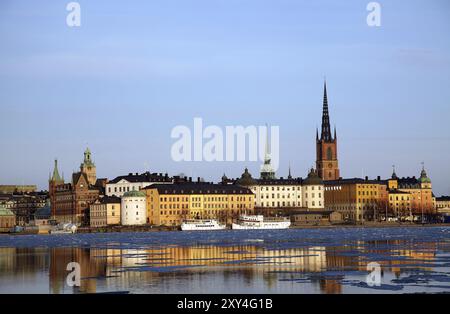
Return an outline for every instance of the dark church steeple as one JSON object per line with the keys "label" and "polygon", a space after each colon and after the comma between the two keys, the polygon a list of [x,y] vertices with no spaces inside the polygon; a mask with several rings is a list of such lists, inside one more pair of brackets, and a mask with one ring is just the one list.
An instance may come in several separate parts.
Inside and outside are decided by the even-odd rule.
{"label": "dark church steeple", "polygon": [[330,125],[329,112],[327,94],[326,80],[324,83],[323,108],[322,119],[322,121],[321,140],[328,142],[328,141],[332,141],[331,129]]}
{"label": "dark church steeple", "polygon": [[322,119],[321,134],[319,139],[318,129],[316,132],[316,153],[317,151],[316,166],[319,177],[325,180],[337,180],[340,176],[337,154],[337,140],[336,127],[334,127],[334,138],[331,132],[329,111],[327,89],[326,80],[324,83],[323,105],[322,112]]}

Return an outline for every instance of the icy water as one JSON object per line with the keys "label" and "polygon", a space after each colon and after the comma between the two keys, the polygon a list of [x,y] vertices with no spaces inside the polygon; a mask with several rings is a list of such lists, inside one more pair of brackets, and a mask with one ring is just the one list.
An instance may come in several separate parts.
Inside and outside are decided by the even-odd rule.
{"label": "icy water", "polygon": [[[408,228],[368,228],[298,229],[274,231],[162,232],[60,235],[0,236],[0,293],[87,293],[128,291],[132,293],[353,293],[426,293],[450,292],[450,227]],[[81,268],[81,287],[70,287],[66,284],[67,266],[71,262],[78,262]],[[381,268],[381,285],[368,285],[367,280],[368,273],[367,264],[377,262]]]}

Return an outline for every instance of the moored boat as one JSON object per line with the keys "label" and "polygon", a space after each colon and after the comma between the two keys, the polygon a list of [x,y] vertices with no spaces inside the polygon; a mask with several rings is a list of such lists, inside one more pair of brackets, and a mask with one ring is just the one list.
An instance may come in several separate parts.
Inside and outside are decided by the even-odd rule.
{"label": "moored boat", "polygon": [[66,224],[55,226],[57,227],[50,230],[50,234],[72,234],[76,233],[77,229],[77,227],[75,224],[67,223]]}
{"label": "moored boat", "polygon": [[274,218],[267,218],[262,215],[241,215],[236,222],[232,224],[232,229],[239,230],[246,230],[263,229],[267,230],[274,229],[288,229],[291,224],[290,220],[287,218],[276,217]]}
{"label": "moored boat", "polygon": [[193,219],[189,220],[184,220],[181,225],[181,230],[184,231],[198,231],[217,230],[222,230],[226,229],[226,225],[222,224],[220,224],[217,220],[213,219]]}

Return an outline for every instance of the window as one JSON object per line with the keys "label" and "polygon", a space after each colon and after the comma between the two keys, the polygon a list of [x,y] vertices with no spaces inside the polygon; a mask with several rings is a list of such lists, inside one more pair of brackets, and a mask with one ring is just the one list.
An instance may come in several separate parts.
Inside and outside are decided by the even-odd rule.
{"label": "window", "polygon": [[331,147],[328,147],[327,150],[327,160],[332,160],[332,151]]}

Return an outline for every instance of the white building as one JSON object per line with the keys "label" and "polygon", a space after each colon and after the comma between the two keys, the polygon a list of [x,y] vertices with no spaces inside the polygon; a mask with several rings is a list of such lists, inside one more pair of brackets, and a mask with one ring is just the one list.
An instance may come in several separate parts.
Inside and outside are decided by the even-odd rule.
{"label": "white building", "polygon": [[121,202],[121,225],[142,225],[147,223],[146,195],[144,192],[138,191],[130,191],[123,194]]}
{"label": "white building", "polygon": [[120,176],[110,181],[106,185],[106,196],[116,196],[121,197],[127,192],[134,191],[138,191],[144,188],[153,184],[169,184],[173,183],[173,178],[171,178],[166,174],[145,172],[141,174],[135,173],[136,174],[130,173],[124,176]]}
{"label": "white building", "polygon": [[312,168],[306,179],[298,178],[292,178],[290,174],[287,179],[282,178],[276,179],[253,179],[246,168],[240,179],[236,180],[236,184],[248,187],[255,195],[255,208],[291,209],[320,210],[324,208],[324,183],[318,176],[317,172]]}

